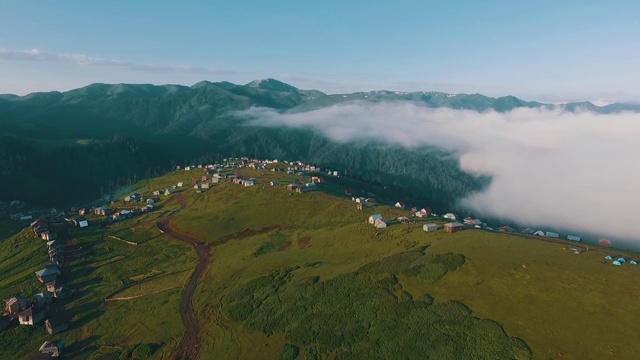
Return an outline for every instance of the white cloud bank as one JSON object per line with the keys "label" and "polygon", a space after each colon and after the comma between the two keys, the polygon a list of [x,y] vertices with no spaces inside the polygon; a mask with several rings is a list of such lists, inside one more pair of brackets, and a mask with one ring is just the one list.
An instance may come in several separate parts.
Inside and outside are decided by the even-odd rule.
{"label": "white cloud bank", "polygon": [[459,153],[460,167],[470,173],[491,175],[493,179],[487,190],[464,199],[462,203],[481,213],[510,219],[525,224],[543,224],[562,229],[572,229],[579,235],[590,233],[599,236],[640,240],[640,230],[637,225],[640,203],[640,114],[626,113],[603,115],[585,112],[571,113],[560,110],[518,109],[506,113],[424,108],[411,103],[350,103],[308,112],[281,114],[270,109],[254,108],[241,113],[251,118],[253,125],[302,127],[311,128],[338,142],[348,142],[360,139],[374,139],[411,148],[428,145]]}
{"label": "white cloud bank", "polygon": [[164,65],[144,64],[114,59],[107,59],[79,54],[60,54],[43,51],[37,49],[25,50],[20,50],[0,48],[0,59],[12,61],[35,61],[65,63],[79,65],[102,66],[120,68],[136,71],[167,73],[186,73],[206,75],[219,74],[229,74],[234,73],[231,71],[194,66],[180,65]]}

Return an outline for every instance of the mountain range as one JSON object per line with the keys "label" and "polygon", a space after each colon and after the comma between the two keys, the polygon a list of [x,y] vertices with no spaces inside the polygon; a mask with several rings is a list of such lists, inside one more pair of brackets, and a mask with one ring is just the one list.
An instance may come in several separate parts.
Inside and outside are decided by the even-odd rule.
{"label": "mountain range", "polygon": [[353,177],[397,188],[407,198],[428,200],[435,206],[451,205],[459,198],[486,186],[489,179],[472,176],[459,170],[455,156],[434,148],[411,150],[379,143],[353,144],[336,143],[308,129],[254,127],[233,113],[255,107],[266,107],[281,112],[303,112],[353,101],[377,103],[407,101],[426,107],[505,112],[518,108],[549,108],[560,107],[568,111],[590,111],[598,113],[612,113],[622,111],[640,111],[640,104],[613,104],[600,107],[586,101],[557,105],[526,101],[510,96],[494,98],[476,94],[450,94],[439,92],[370,91],[347,94],[328,94],[315,90],[302,90],[274,79],[265,79],[239,85],[228,82],[200,82],[192,86],[136,84],[95,84],[65,92],[32,93],[24,96],[0,95],[0,185],[12,190],[0,194],[2,202],[17,199],[43,205],[80,203],[108,193],[114,188],[146,175],[161,173],[178,164],[209,161],[231,156],[246,156],[304,161],[336,170]]}

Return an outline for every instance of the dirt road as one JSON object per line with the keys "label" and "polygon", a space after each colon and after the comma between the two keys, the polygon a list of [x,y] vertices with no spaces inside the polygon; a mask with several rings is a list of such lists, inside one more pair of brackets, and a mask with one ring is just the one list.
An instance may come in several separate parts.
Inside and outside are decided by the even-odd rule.
{"label": "dirt road", "polygon": [[199,280],[211,260],[209,249],[203,242],[181,231],[175,227],[172,221],[175,216],[187,206],[181,194],[177,194],[173,196],[180,203],[180,209],[173,212],[168,216],[157,223],[158,228],[168,235],[193,246],[198,258],[198,263],[187,284],[179,306],[179,310],[181,317],[186,329],[186,334],[178,351],[175,360],[193,360],[197,358],[200,350],[201,343],[199,338],[198,325],[196,321],[192,304],[192,298]]}

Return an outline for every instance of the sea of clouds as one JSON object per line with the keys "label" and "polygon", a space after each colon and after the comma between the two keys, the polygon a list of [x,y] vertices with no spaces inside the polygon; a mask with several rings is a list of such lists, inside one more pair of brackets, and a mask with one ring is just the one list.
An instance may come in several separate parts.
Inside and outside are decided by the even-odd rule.
{"label": "sea of clouds", "polygon": [[589,112],[568,112],[561,109],[540,109],[520,108],[504,113],[492,111],[481,112],[443,108],[428,108],[407,102],[385,102],[381,103],[353,102],[301,113],[281,113],[267,108],[253,108],[236,114],[250,119],[252,125],[310,128],[335,141],[343,143],[368,139],[399,145],[410,149],[422,146],[433,146],[457,153],[461,169],[467,172],[492,176],[491,184],[486,190],[463,199],[461,204],[488,216],[510,219],[522,224],[543,224],[556,229],[571,229],[579,235],[583,233],[612,238],[640,240],[640,232],[635,221],[640,214],[640,113],[597,114]]}

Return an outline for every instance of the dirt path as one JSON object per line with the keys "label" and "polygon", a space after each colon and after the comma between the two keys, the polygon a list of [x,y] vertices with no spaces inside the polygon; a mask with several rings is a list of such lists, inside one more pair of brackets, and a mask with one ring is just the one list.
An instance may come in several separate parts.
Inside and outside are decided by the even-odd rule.
{"label": "dirt path", "polygon": [[180,203],[180,209],[173,212],[157,223],[158,228],[168,235],[193,246],[198,258],[198,263],[187,284],[179,306],[179,310],[181,317],[186,329],[186,334],[182,342],[175,358],[177,360],[192,360],[198,357],[201,344],[199,337],[198,325],[196,321],[192,304],[192,298],[199,280],[211,260],[209,249],[203,242],[177,229],[173,223],[173,218],[187,206],[181,194],[176,194],[171,199],[175,198]]}

